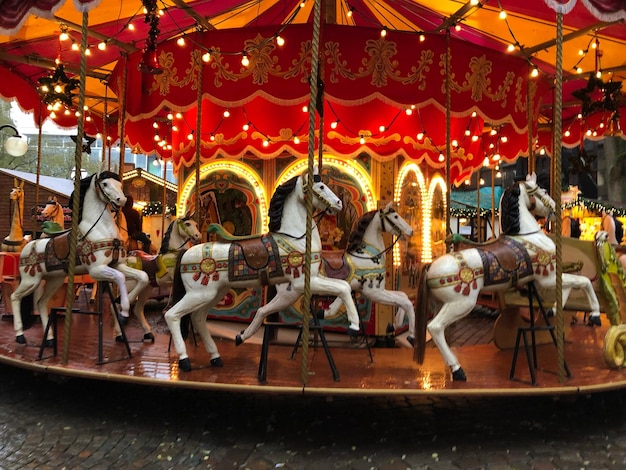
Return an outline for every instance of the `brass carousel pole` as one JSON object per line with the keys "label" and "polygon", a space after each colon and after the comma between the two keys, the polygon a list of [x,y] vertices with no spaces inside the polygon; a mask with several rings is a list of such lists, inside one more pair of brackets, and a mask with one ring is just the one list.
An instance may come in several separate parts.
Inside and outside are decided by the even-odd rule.
{"label": "brass carousel pole", "polygon": [[[450,64],[451,60],[450,39],[450,31],[448,27],[446,30],[446,44],[445,67],[446,78],[445,80],[446,102],[446,162],[445,166],[446,176],[446,184],[447,188],[446,195],[446,235],[450,229],[450,223],[451,217],[450,213],[451,199],[451,188],[452,184],[450,175],[452,146],[451,143],[451,89]],[[446,250],[447,252],[451,251],[451,245],[446,244]]]}
{"label": "brass carousel pole", "polygon": [[[125,158],[125,122],[126,110],[127,88],[127,79],[128,57],[126,54],[124,57],[124,64],[122,78],[121,100],[119,107],[119,131],[120,147],[119,151],[120,153],[119,158],[120,163],[119,172],[120,178],[123,182],[122,176],[124,172]],[[117,217],[121,217],[121,212],[120,210]]]}
{"label": "brass carousel pole", "polygon": [[[312,46],[311,57],[310,99],[308,108],[309,114],[308,171],[308,184],[313,184],[313,178],[315,155],[315,136],[316,110],[318,99],[319,44],[320,40],[321,6],[321,0],[316,0],[313,7],[314,13]],[[301,380],[304,387],[308,384],[308,369],[309,323],[311,316],[310,308],[311,296],[310,285],[312,228],[313,214],[312,198],[307,196],[306,205],[307,212],[306,229],[306,243],[304,267],[305,284],[304,288],[302,330],[302,347]]]}
{"label": "brass carousel pole", "polygon": [[203,70],[202,63],[199,53],[195,57],[195,64],[198,69],[197,106],[196,129],[195,154],[196,154],[195,168],[196,184],[195,190],[196,196],[195,213],[195,219],[199,228],[201,225],[200,202],[200,167],[201,163],[200,159],[201,145],[202,94],[203,92],[202,86],[203,78]]}
{"label": "brass carousel pole", "polygon": [[557,11],[556,60],[555,64],[556,74],[555,83],[556,81],[554,108],[554,139],[555,145],[553,149],[555,170],[554,177],[553,197],[556,202],[555,208],[556,216],[554,234],[556,238],[556,327],[558,363],[558,377],[560,382],[565,381],[564,334],[563,303],[562,296],[562,272],[561,213],[561,174],[562,170],[560,137],[562,133],[562,59],[563,37],[563,13]]}
{"label": "brass carousel pole", "polygon": [[40,107],[38,119],[38,139],[37,162],[36,176],[35,197],[35,201],[34,208],[35,212],[33,215],[33,239],[35,239],[37,230],[38,208],[39,201],[40,183],[41,161],[42,135],[42,113],[43,103],[40,99]]}
{"label": "brass carousel pole", "polygon": [[[80,111],[78,119],[77,134],[75,154],[75,167],[74,188],[72,204],[73,208],[79,208],[80,181],[82,157],[82,146],[84,134],[84,111],[86,75],[86,59],[88,19],[88,14],[85,10],[82,14],[81,52],[80,69],[80,90],[78,108]],[[76,260],[78,225],[78,217],[72,216],[72,229],[70,233],[70,239],[68,269],[68,277],[64,331],[64,339],[62,361],[63,364],[67,364],[68,359],[71,329],[71,318],[74,300],[74,276]]]}
{"label": "brass carousel pole", "polygon": [[101,163],[106,161],[106,151],[108,139],[108,82],[105,85],[105,90],[104,113],[103,123],[102,142],[103,144],[102,149]]}
{"label": "brass carousel pole", "polygon": [[533,141],[532,128],[533,118],[532,101],[531,84],[531,80],[527,80],[527,96],[526,100],[527,110],[528,141],[528,173],[533,173],[535,170],[535,158],[533,148]]}

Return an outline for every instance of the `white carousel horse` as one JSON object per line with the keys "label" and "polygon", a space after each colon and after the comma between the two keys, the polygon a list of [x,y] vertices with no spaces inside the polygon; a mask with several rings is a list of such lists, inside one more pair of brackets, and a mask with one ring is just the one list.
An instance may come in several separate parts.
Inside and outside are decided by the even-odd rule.
{"label": "white carousel horse", "polygon": [[12,216],[10,232],[8,236],[3,241],[0,247],[0,250],[6,252],[21,252],[27,242],[24,238],[23,225],[24,188],[24,181],[18,184],[17,179],[14,179],[14,185],[10,193]]}
{"label": "white carousel horse", "polygon": [[[206,349],[211,354],[211,366],[222,366],[223,362],[207,327],[206,320],[207,310],[217,304],[231,288],[244,288],[266,284],[291,283],[293,289],[302,294],[305,286],[304,268],[306,248],[306,198],[312,198],[313,207],[320,210],[336,212],[342,209],[341,201],[322,181],[316,170],[314,180],[308,181],[307,175],[297,176],[279,186],[273,196],[269,208],[269,234],[252,237],[232,237],[228,240],[199,244],[179,255],[172,292],[172,306],[165,315],[179,359],[179,370],[190,371],[191,367],[181,329],[181,317],[190,314],[194,330],[200,335]],[[315,224],[311,234],[311,256],[310,289],[312,293],[331,295],[341,297],[346,305],[349,324],[348,332],[355,335],[359,330],[359,317],[351,295],[351,288],[346,281],[320,277],[320,262],[321,240]]]}
{"label": "white carousel horse", "polygon": [[[133,299],[148,283],[148,276],[142,271],[127,266],[125,262],[126,255],[112,211],[118,211],[124,204],[126,199],[122,190],[122,184],[118,175],[108,171],[103,171],[80,180],[80,202],[78,210],[73,209],[73,216],[79,218],[76,252],[77,260],[74,274],[88,274],[96,281],[115,282],[119,289],[121,301],[121,315],[127,318],[130,307],[129,296]],[[36,296],[36,309],[39,313],[44,327],[48,322],[47,303],[64,282],[69,254],[69,241],[70,231],[55,237],[30,241],[22,250],[20,258],[20,284],[10,297],[13,309],[16,340],[19,344],[25,344],[20,307],[21,299],[37,290],[38,286],[45,282],[42,296]],[[137,284],[129,294],[126,288],[126,278],[136,279]],[[43,339],[47,346],[54,345],[51,328],[48,337]]]}
{"label": "white carousel horse", "polygon": [[[556,289],[555,243],[540,227],[535,217],[550,217],[556,205],[543,188],[537,186],[536,175],[532,173],[524,181],[514,184],[503,193],[500,203],[500,223],[502,235],[493,242],[449,253],[433,261],[430,266],[425,268],[421,278],[417,311],[419,322],[425,317],[430,295],[443,304],[439,311],[430,322],[427,327],[446,364],[451,368],[453,380],[466,380],[465,373],[445,339],[445,328],[468,315],[476,304],[480,291],[497,291],[532,282],[541,290]],[[591,307],[590,315],[599,317],[599,304],[590,279],[585,276],[562,273],[562,297],[564,306],[573,287],[583,289]],[[416,337],[418,344],[417,353],[418,359],[423,356],[425,341],[425,328]]]}
{"label": "white carousel horse", "polygon": [[[331,278],[347,280],[354,292],[361,292],[365,298],[381,304],[394,306],[398,308],[393,325],[388,325],[388,332],[392,332],[403,325],[405,316],[408,316],[409,328],[408,342],[412,343],[415,325],[415,314],[413,304],[404,291],[385,290],[386,267],[385,262],[385,254],[392,246],[386,249],[382,234],[388,232],[399,238],[403,236],[409,237],[413,236],[413,229],[393,208],[390,202],[384,209],[367,212],[359,219],[355,230],[351,233],[346,251],[322,251],[322,275]],[[236,344],[240,345],[260,328],[264,319],[271,314],[285,309],[295,304],[302,293],[292,289],[289,284],[276,285],[276,295],[272,300],[257,311],[251,324],[236,337]],[[343,303],[341,298],[336,298],[324,313],[325,318],[335,316]]]}
{"label": "white carousel horse", "polygon": [[[138,293],[137,299],[132,310],[140,322],[144,331],[143,339],[154,342],[154,336],[150,326],[146,320],[144,311],[145,305],[149,298],[153,287],[170,287],[173,282],[173,275],[177,257],[179,252],[188,248],[190,244],[194,245],[201,242],[202,236],[192,214],[173,220],[169,225],[165,233],[159,253],[155,255],[151,255],[139,250],[129,252],[126,263],[133,268],[143,270],[147,274],[150,281],[149,285]],[[118,342],[122,340],[121,332],[116,324],[116,338]]]}

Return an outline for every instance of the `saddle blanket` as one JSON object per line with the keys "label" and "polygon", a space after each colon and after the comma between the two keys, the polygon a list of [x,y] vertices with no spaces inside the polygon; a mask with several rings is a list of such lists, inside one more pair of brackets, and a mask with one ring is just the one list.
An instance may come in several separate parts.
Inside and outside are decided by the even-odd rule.
{"label": "saddle blanket", "polygon": [[[275,241],[271,235],[268,234],[261,237],[261,241],[262,245],[265,249],[263,253],[250,253],[245,250],[242,244],[235,242],[231,243],[229,251],[228,273],[230,281],[240,281],[251,280],[260,278],[264,284],[271,278],[284,277],[279,250]],[[252,259],[248,261],[248,257],[254,258],[255,262],[266,257],[266,261],[260,266],[258,262],[251,265]]]}
{"label": "saddle blanket", "polygon": [[505,237],[501,237],[499,242],[507,247],[515,256],[518,262],[516,267],[512,270],[508,270],[503,267],[501,262],[493,252],[476,247],[479,253],[483,264],[484,284],[486,286],[501,284],[510,282],[513,285],[517,284],[518,279],[531,276],[533,275],[533,271],[532,262],[527,251],[522,244],[511,238]]}

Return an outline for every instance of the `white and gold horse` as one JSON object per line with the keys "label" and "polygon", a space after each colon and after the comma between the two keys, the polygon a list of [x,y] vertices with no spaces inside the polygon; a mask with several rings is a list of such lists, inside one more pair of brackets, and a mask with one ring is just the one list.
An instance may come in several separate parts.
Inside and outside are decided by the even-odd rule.
{"label": "white and gold horse", "polygon": [[[151,255],[140,250],[128,252],[127,265],[133,268],[143,270],[147,274],[150,281],[149,285],[139,292],[133,308],[133,312],[139,321],[144,331],[144,340],[154,342],[154,336],[151,328],[145,317],[145,305],[150,297],[153,287],[172,287],[174,270],[178,253],[202,241],[202,236],[192,215],[186,215],[171,221],[165,233],[161,247],[157,255]],[[122,340],[121,331],[117,327],[115,336],[118,341]]]}
{"label": "white and gold horse", "polygon": [[[211,366],[223,366],[223,361],[207,327],[206,320],[207,310],[216,305],[230,289],[236,287],[242,288],[271,284],[291,283],[292,288],[302,294],[305,286],[304,268],[306,248],[306,221],[307,217],[306,198],[312,198],[313,207],[323,211],[338,212],[342,206],[341,200],[323,183],[316,171],[313,181],[308,181],[307,175],[297,176],[279,186],[272,197],[269,210],[269,233],[261,236],[251,237],[232,237],[228,240],[199,244],[182,253],[177,265],[172,293],[172,307],[165,315],[179,359],[179,368],[183,371],[192,370],[181,329],[181,318],[189,313],[195,330],[201,337],[206,349],[211,354]],[[311,256],[310,289],[312,293],[341,297],[346,306],[349,324],[348,333],[357,334],[360,326],[359,317],[351,295],[350,285],[345,281],[320,277],[321,241],[316,225],[311,228]]]}
{"label": "white and gold horse", "polygon": [[[501,291],[534,281],[536,287],[544,291],[556,289],[556,249],[554,241],[542,230],[535,217],[550,217],[554,212],[555,204],[543,188],[538,186],[536,177],[533,173],[523,181],[514,184],[503,193],[500,203],[500,216],[501,236],[493,242],[449,253],[435,260],[431,265],[426,267],[421,279],[418,301],[418,317],[424,323],[430,295],[443,304],[427,327],[446,364],[451,368],[453,380],[466,380],[466,376],[458,360],[446,342],[445,328],[468,315],[474,307],[481,291]],[[591,282],[586,276],[564,273],[562,277],[562,299],[565,306],[571,290],[577,288],[584,291],[591,307],[590,316],[599,320],[599,303]],[[426,329],[422,329],[416,339],[419,347],[417,357],[423,357]]]}
{"label": "white and gold horse", "polygon": [[[126,255],[113,214],[123,206],[126,200],[119,175],[108,171],[103,171],[81,180],[79,208],[73,208],[73,216],[79,219],[76,250],[77,260],[74,274],[88,274],[96,281],[114,282],[118,286],[121,300],[121,316],[128,317],[130,305],[129,298],[133,299],[148,283],[148,277],[143,271],[131,268],[125,264]],[[35,292],[40,285],[44,284],[43,293],[36,296],[36,309],[39,313],[44,327],[48,319],[47,305],[68,274],[67,270],[69,257],[69,232],[53,238],[39,239],[29,242],[21,252],[19,269],[20,283],[11,296],[16,337],[18,343],[25,344],[20,305],[22,298]],[[129,295],[126,288],[126,277],[136,279],[136,285]],[[48,346],[54,345],[51,328],[48,335],[44,340]]]}
{"label": "white and gold horse", "polygon": [[[373,302],[397,307],[393,325],[388,326],[389,333],[403,326],[405,318],[408,317],[409,333],[407,340],[412,344],[415,326],[415,314],[413,304],[405,292],[397,290],[389,290],[385,288],[386,271],[385,254],[393,245],[385,249],[382,233],[390,233],[399,238],[403,236],[412,237],[413,229],[393,208],[390,202],[385,208],[368,212],[359,219],[355,229],[351,234],[346,251],[322,251],[323,260],[322,275],[331,278],[347,280],[354,292],[359,292],[366,298]],[[271,314],[285,309],[295,304],[301,293],[292,289],[289,284],[276,285],[277,292],[272,300],[257,311],[252,322],[246,329],[236,336],[236,344],[240,345],[257,331],[266,317]],[[341,298],[336,298],[324,312],[324,318],[334,317],[343,304]]]}

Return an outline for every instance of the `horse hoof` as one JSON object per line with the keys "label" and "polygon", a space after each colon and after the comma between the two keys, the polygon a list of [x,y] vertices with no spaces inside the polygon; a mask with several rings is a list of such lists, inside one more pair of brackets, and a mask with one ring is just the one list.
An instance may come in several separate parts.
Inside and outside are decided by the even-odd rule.
{"label": "horse hoof", "polygon": [[347,331],[348,334],[351,339],[353,339],[357,338],[359,334],[359,330],[355,330],[354,328],[348,328]]}
{"label": "horse hoof", "polygon": [[596,326],[600,327],[601,325],[601,320],[599,315],[597,316],[590,316],[588,319],[587,326],[593,327]]}
{"label": "horse hoof", "polygon": [[125,326],[128,324],[128,317],[127,317],[120,315],[118,316],[118,320],[120,324],[120,325]]}
{"label": "horse hoof", "polygon": [[415,346],[415,338],[412,336],[407,336],[407,341],[411,346]]}
{"label": "horse hoof", "polygon": [[179,360],[179,369],[182,371],[188,372],[192,370],[191,365],[189,358],[187,358]]}
{"label": "horse hoof", "polygon": [[26,340],[24,335],[20,335],[16,337],[16,342],[19,344],[26,344]]}
{"label": "horse hoof", "polygon": [[315,314],[316,314],[317,319],[324,320],[325,318],[325,314],[324,309],[318,309]]}
{"label": "horse hoof", "polygon": [[242,344],[243,344],[244,341],[241,334],[237,334],[235,338],[235,345],[238,346]]}
{"label": "horse hoof", "polygon": [[155,342],[155,336],[151,332],[149,333],[145,333],[143,337],[143,340],[146,341],[153,343]]}
{"label": "horse hoof", "polygon": [[223,362],[221,358],[222,357],[219,357],[211,359],[210,363],[211,367],[223,367]]}
{"label": "horse hoof", "polygon": [[57,341],[53,338],[54,339],[47,339],[42,343],[44,343],[44,347],[48,348],[53,347],[55,346],[56,342]]}
{"label": "horse hoof", "polygon": [[122,335],[119,335],[115,337],[115,342],[119,343],[123,343],[124,341],[124,339]]}
{"label": "horse hoof", "polygon": [[460,368],[455,371],[452,372],[452,375],[453,381],[467,381],[466,375],[465,374],[462,368]]}
{"label": "horse hoof", "polygon": [[395,329],[393,325],[390,323],[389,323],[386,328],[386,334],[391,334],[395,333]]}

